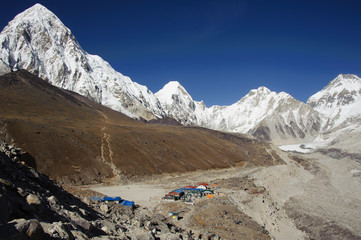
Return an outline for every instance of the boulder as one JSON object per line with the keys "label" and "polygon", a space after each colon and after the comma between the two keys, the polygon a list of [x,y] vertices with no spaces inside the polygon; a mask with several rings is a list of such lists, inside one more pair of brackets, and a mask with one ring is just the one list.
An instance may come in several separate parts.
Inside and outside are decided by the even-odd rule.
{"label": "boulder", "polygon": [[83,217],[91,216],[90,215],[89,211],[85,210],[86,209],[79,208],[79,212],[83,215]]}
{"label": "boulder", "polygon": [[45,238],[45,234],[43,229],[39,221],[34,219],[27,220],[21,219],[20,220],[16,220],[11,222],[16,222],[15,227],[18,232],[22,233],[29,239],[39,240]]}
{"label": "boulder", "polygon": [[72,230],[71,232],[76,240],[88,240],[89,238],[89,237],[85,235],[85,234],[80,231],[78,231]]}
{"label": "boulder", "polygon": [[105,212],[105,214],[109,212],[109,208],[108,205],[104,204],[100,205],[100,209],[104,214]]}
{"label": "boulder", "polygon": [[48,230],[51,236],[57,238],[74,240],[75,239],[74,236],[71,231],[68,225],[65,225],[63,222],[59,221],[61,222],[56,222],[52,224],[49,230]]}
{"label": "boulder", "polygon": [[115,224],[110,222],[111,221],[104,220],[102,221],[101,222],[101,226],[102,224],[101,230],[102,230],[108,234],[113,234],[117,232],[117,230]]}
{"label": "boulder", "polygon": [[40,199],[37,195],[31,194],[29,194],[26,198],[27,203],[30,205],[39,205],[41,204],[41,200]]}
{"label": "boulder", "polygon": [[58,204],[58,201],[55,196],[51,196],[47,198],[47,200],[49,203],[49,204],[53,206]]}

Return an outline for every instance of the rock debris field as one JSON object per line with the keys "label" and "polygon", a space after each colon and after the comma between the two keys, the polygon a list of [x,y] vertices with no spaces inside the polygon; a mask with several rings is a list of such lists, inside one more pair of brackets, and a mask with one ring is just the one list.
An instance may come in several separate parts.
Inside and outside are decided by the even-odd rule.
{"label": "rock debris field", "polygon": [[[278,153],[286,163],[274,166],[231,168],[220,170],[198,171],[189,173],[177,174],[166,174],[161,176],[111,186],[97,185],[89,188],[100,193],[111,196],[120,196],[127,199],[135,200],[148,215],[160,214],[166,217],[169,211],[179,212],[180,219],[174,223],[183,228],[209,232],[223,239],[291,239],[322,239],[361,239],[361,232],[359,226],[361,226],[361,165],[353,155],[351,159],[346,155],[341,158],[334,158],[322,153],[303,154],[289,153],[278,150]],[[174,189],[184,186],[193,184],[198,182],[218,183],[219,188],[215,192],[215,197],[211,199],[201,198],[191,206],[180,201],[165,201],[161,199],[165,194]],[[252,194],[252,190],[261,188],[265,189],[261,194]]]}

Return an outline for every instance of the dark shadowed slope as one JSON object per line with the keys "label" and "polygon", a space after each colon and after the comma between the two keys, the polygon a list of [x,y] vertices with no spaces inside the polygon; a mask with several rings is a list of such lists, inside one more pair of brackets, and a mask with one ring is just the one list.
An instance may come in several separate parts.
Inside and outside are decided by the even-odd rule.
{"label": "dark shadowed slope", "polygon": [[243,137],[197,128],[189,128],[177,126],[148,125],[131,119],[122,114],[91,101],[75,93],[60,89],[23,70],[0,76],[0,137],[9,142],[13,142],[27,152],[35,159],[37,168],[42,172],[61,182],[81,184],[107,180],[116,177],[122,177],[141,176],[161,173],[190,171],[200,169],[221,168],[240,165],[246,162],[256,165],[269,165],[281,162],[276,154],[270,154],[270,145]]}

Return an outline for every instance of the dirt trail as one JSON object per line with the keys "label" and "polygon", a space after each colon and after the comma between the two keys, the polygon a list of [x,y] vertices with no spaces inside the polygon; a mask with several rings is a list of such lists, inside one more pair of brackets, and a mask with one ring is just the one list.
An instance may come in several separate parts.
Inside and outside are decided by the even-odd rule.
{"label": "dirt trail", "polygon": [[121,173],[118,169],[113,162],[113,156],[114,154],[111,148],[111,144],[110,135],[105,131],[107,130],[106,125],[108,122],[108,118],[106,114],[100,111],[97,111],[103,116],[104,120],[104,125],[100,130],[102,134],[101,143],[101,157],[102,161],[112,169],[114,177],[113,180],[117,179],[120,175]]}

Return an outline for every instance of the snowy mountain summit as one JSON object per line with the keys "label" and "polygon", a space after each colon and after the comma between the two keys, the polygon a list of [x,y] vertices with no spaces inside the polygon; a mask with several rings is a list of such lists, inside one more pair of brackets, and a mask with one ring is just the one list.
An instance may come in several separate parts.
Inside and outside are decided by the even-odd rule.
{"label": "snowy mountain summit", "polygon": [[308,99],[307,103],[315,109],[326,116],[330,119],[327,128],[335,127],[341,124],[346,120],[351,117],[361,115],[361,78],[355,75],[347,74],[341,74],[333,80],[324,88],[320,91],[315,94]]}
{"label": "snowy mountain summit", "polygon": [[150,119],[163,116],[164,114],[158,99],[146,87],[133,82],[127,77],[117,72],[105,61],[98,56],[89,54],[83,50],[69,29],[50,11],[40,4],[38,4],[17,15],[4,29],[0,35],[1,52],[0,59],[0,68],[2,73],[12,71],[19,69],[25,69],[59,87],[77,92],[102,104],[111,108],[122,112],[131,117],[142,117],[146,119]]}
{"label": "snowy mountain summit", "polygon": [[321,113],[325,120],[322,126],[322,130],[320,131],[320,135],[316,141],[324,142],[330,145],[354,152],[360,150],[361,136],[361,78],[355,75],[349,74],[340,74],[325,87],[320,91],[315,94],[308,99],[307,103],[316,110]]}
{"label": "snowy mountain summit", "polygon": [[167,116],[175,119],[181,123],[187,125],[199,125],[198,119],[203,113],[206,107],[203,102],[194,101],[190,95],[186,90],[179,82],[175,81],[171,81],[165,85],[162,89],[158,91],[155,95],[159,100]]}
{"label": "snowy mountain summit", "polygon": [[194,101],[185,89],[177,82],[170,82],[161,90],[155,94],[161,102],[166,114],[184,124],[188,125],[199,126],[216,130],[239,133],[251,134],[260,139],[269,141],[273,140],[276,143],[307,141],[314,139],[317,135],[321,124],[321,120],[318,113],[306,104],[296,100],[288,94],[283,92],[279,93],[273,92],[264,86],[250,91],[247,95],[237,102],[229,106],[214,106],[207,108],[203,102]]}

